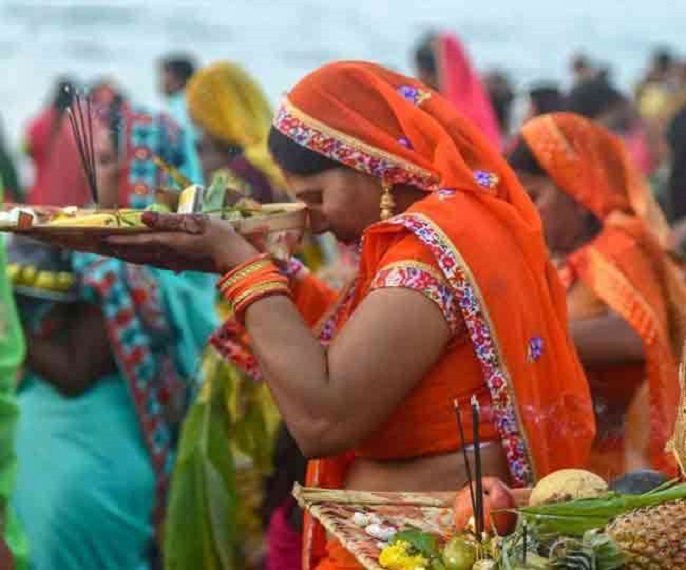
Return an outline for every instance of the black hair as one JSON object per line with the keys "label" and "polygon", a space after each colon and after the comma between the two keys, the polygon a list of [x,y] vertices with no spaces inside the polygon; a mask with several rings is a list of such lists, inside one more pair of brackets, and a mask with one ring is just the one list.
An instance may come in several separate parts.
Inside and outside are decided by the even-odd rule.
{"label": "black hair", "polygon": [[433,47],[433,43],[435,38],[433,34],[424,37],[415,51],[415,60],[417,68],[429,74],[434,75],[437,73],[437,66],[435,54]]}
{"label": "black hair", "polygon": [[574,71],[578,72],[592,68],[591,67],[591,63],[588,57],[584,54],[576,54],[572,59],[572,67]]}
{"label": "black hair", "polygon": [[178,54],[165,57],[161,60],[161,64],[164,69],[179,79],[184,87],[194,73],[196,68],[193,58],[187,55],[180,55]]}
{"label": "black hair", "polygon": [[526,142],[524,138],[520,136],[514,148],[508,157],[508,163],[513,170],[536,176],[549,176],[541,166],[539,162],[530,147]]}
{"label": "black hair", "polygon": [[272,127],[269,134],[268,141],[268,147],[271,154],[275,161],[282,169],[291,174],[303,176],[318,174],[328,170],[339,168],[344,168],[344,165],[325,156],[300,145],[289,137]]}
{"label": "black hair", "polygon": [[61,115],[70,106],[77,87],[75,81],[69,77],[62,77],[57,80],[53,97],[52,104],[53,108]]}
{"label": "black hair", "polygon": [[529,92],[529,96],[536,109],[537,114],[547,114],[563,110],[565,105],[564,99],[562,94],[558,87],[550,85],[534,87]]}
{"label": "black hair", "polygon": [[667,130],[667,141],[670,147],[672,156],[670,176],[667,186],[667,210],[671,221],[678,221],[686,217],[686,107],[683,107],[673,118]]}
{"label": "black hair", "polygon": [[509,77],[504,73],[500,71],[495,71],[486,76],[486,86],[489,98],[497,118],[501,131],[508,132],[510,127],[511,110],[514,99],[514,94]]}
{"label": "black hair", "polygon": [[[535,176],[543,176],[550,178],[549,174],[545,171],[524,138],[520,136],[513,150],[508,157],[508,163],[513,170]],[[586,236],[588,240],[592,239],[602,231],[602,224],[598,219],[591,211],[587,210],[584,218]]]}
{"label": "black hair", "polygon": [[655,51],[653,57],[654,65],[661,71],[667,71],[674,63],[675,59],[670,47],[662,46]]}
{"label": "black hair", "polygon": [[585,82],[572,90],[567,98],[566,110],[583,116],[592,119],[597,119],[615,106],[625,101],[625,97],[605,79],[601,78],[596,78]]}

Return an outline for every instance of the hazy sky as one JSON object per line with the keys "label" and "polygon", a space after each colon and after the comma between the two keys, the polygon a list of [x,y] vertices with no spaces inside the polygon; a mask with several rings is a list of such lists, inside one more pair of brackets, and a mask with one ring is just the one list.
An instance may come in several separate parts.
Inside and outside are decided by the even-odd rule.
{"label": "hazy sky", "polygon": [[204,63],[218,58],[239,60],[258,77],[273,101],[303,74],[328,60],[344,58],[373,59],[408,72],[411,50],[418,37],[428,28],[443,27],[459,32],[480,69],[497,66],[509,69],[520,87],[535,79],[564,78],[570,54],[580,48],[612,64],[619,80],[627,86],[644,67],[652,46],[667,42],[686,54],[686,0],[363,0],[222,0],[210,1],[154,0],[67,1],[62,0],[0,0],[0,51],[3,61],[3,80],[0,84],[0,111],[14,140],[25,118],[39,106],[57,73],[72,72],[86,81],[104,73],[114,75],[138,101],[159,102],[155,94],[154,59],[170,50],[191,51]]}

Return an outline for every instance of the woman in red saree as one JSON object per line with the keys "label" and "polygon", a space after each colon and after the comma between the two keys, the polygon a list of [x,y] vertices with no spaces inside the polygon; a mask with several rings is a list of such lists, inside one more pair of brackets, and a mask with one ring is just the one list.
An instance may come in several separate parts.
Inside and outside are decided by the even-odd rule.
{"label": "woman in red saree", "polygon": [[[151,213],[144,217],[153,230],[174,227],[182,232],[153,231],[144,235],[111,238],[102,247],[112,255],[178,268],[198,268],[227,274],[219,284],[250,336],[251,348],[292,435],[310,459],[307,484],[333,488],[397,491],[452,491],[466,480],[452,402],[465,406],[475,396],[484,410],[482,455],[488,472],[521,487],[558,468],[586,465],[595,429],[587,383],[569,339],[565,297],[547,253],[537,211],[503,158],[472,123],[456,112],[451,103],[409,78],[367,62],[341,62],[325,66],[299,82],[283,102],[270,137],[270,147],[296,198],[308,204],[313,232],[331,231],[344,243],[360,243],[359,275],[332,306],[326,291],[310,279],[291,280],[289,289],[271,262],[223,221],[199,216],[179,219]],[[304,537],[304,568],[356,568],[336,542],[327,545],[324,530],[307,520]],[[167,253],[166,260],[149,253],[162,247]],[[318,319],[315,332],[307,325]]]}
{"label": "woman in red saree", "polygon": [[24,142],[25,150],[35,165],[35,181],[27,196],[27,203],[37,205],[74,206],[83,206],[93,201],[82,169],[76,144],[66,111],[76,88],[71,81],[64,79],[57,82],[53,102],[29,123]]}
{"label": "woman in red saree", "polygon": [[455,34],[440,33],[431,35],[418,47],[415,58],[419,77],[425,84],[439,92],[454,105],[457,110],[475,123],[492,143],[498,147],[502,145],[501,134],[496,114],[487,91],[479,74],[471,62],[465,48]]}
{"label": "woman in red saree", "polygon": [[686,290],[679,272],[666,251],[669,244],[669,228],[620,139],[602,127],[577,115],[558,113],[535,118],[522,128],[520,141],[509,159],[540,210],[551,251],[558,261],[562,278],[566,285],[573,337],[591,385],[598,422],[598,434],[592,455],[592,469],[607,477],[613,477],[627,470],[648,466],[669,471],[672,466],[664,448],[673,428],[678,398],[677,364],[683,343],[686,320]]}

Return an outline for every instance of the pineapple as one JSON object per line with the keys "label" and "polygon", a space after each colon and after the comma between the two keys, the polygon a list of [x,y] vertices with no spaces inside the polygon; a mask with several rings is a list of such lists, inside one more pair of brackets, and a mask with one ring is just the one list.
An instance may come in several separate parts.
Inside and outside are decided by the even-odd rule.
{"label": "pineapple", "polygon": [[636,510],[615,518],[606,529],[607,534],[613,538],[627,555],[628,559],[626,567],[634,570],[651,569],[686,569],[686,500],[679,500],[652,507]]}

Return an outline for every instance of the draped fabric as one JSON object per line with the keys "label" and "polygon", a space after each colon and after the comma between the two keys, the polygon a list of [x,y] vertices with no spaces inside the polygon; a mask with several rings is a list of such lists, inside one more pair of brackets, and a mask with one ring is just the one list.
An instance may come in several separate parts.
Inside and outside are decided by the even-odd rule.
{"label": "draped fabric", "polygon": [[[339,62],[325,66],[301,80],[286,97],[273,125],[302,146],[391,184],[409,184],[426,191],[428,196],[392,219],[368,227],[362,238],[361,275],[373,277],[387,253],[401,255],[402,243],[412,243],[408,257],[418,242],[432,256],[434,265],[457,295],[471,349],[460,362],[475,362],[491,402],[492,419],[506,455],[513,484],[525,485],[558,468],[585,465],[595,431],[587,383],[568,336],[566,302],[563,289],[548,258],[537,210],[498,151],[479,130],[446,99],[425,89],[421,83],[368,62]],[[362,276],[320,326],[322,342],[329,342],[366,294],[369,281]],[[308,485],[340,487],[346,469],[357,453],[356,449],[343,456],[310,462]],[[436,427],[408,423],[397,452],[408,458],[423,455],[424,433]],[[405,400],[397,412],[411,417],[418,404],[442,417],[450,407],[448,390],[436,390],[430,400]],[[311,568],[324,554],[324,534],[308,522],[305,535],[306,567]],[[451,382],[460,382],[440,361],[415,390],[440,382],[450,385],[442,375],[451,375]],[[455,439],[442,439],[433,453],[457,451]],[[457,358],[451,350],[443,358]]]}
{"label": "draped fabric", "polygon": [[[670,244],[669,229],[649,190],[634,167],[622,141],[608,131],[581,117],[566,112],[535,118],[523,127],[522,135],[541,165],[558,187],[588,209],[604,226],[595,240],[568,256],[567,265],[572,280],[577,279],[589,289],[595,297],[627,321],[643,340],[645,352],[645,373],[647,377],[646,412],[649,418],[639,416],[635,426],[628,426],[627,438],[647,439],[645,452],[655,468],[671,469],[672,463],[663,449],[673,429],[679,392],[677,366],[686,332],[686,289],[680,272],[665,250]],[[629,373],[625,367],[610,379],[617,394],[629,391]],[[622,471],[622,461],[613,471]]]}

